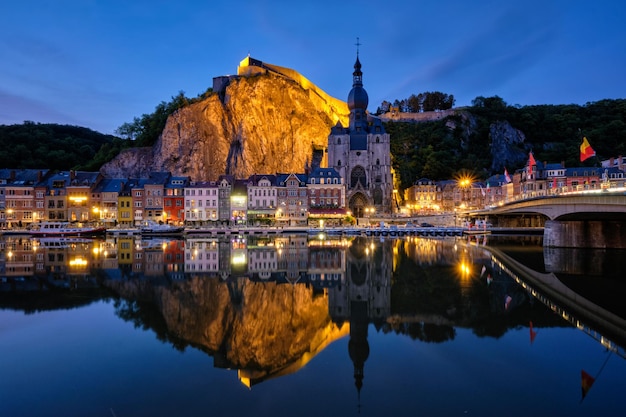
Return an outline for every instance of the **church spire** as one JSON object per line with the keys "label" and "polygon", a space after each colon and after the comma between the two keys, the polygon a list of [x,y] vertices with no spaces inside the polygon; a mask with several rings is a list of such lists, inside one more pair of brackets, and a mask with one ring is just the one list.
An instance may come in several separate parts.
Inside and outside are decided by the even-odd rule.
{"label": "church spire", "polygon": [[[357,52],[356,61],[354,65],[353,80],[353,85],[348,97],[347,103],[350,111],[351,111],[351,119],[360,119],[364,119],[368,104],[368,97],[367,93],[363,87],[361,65],[359,58],[359,47],[361,44],[358,37],[357,39]],[[351,121],[352,126],[352,120]]]}
{"label": "church spire", "polygon": [[357,42],[355,45],[357,46],[356,55],[356,61],[354,65],[355,72],[354,70],[353,74],[353,87],[357,86],[362,87],[362,77],[361,64],[359,58],[359,48],[361,44],[358,37],[357,38]]}

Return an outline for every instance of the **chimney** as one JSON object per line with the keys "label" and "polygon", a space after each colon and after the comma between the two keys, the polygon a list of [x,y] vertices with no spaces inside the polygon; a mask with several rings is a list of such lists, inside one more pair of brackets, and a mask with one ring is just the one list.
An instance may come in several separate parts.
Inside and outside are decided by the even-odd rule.
{"label": "chimney", "polygon": [[561,162],[561,168],[565,168],[565,163],[563,159]]}
{"label": "chimney", "polygon": [[37,176],[37,181],[38,183],[42,181],[42,176],[43,178],[42,171],[38,171]]}
{"label": "chimney", "polygon": [[622,155],[619,155],[618,158],[618,168],[621,170],[625,169],[624,168],[624,163]]}
{"label": "chimney", "polygon": [[10,172],[10,180],[11,182],[15,181],[16,176],[16,172],[13,170],[11,171]]}
{"label": "chimney", "polygon": [[70,181],[73,181],[74,180],[76,175],[74,174],[76,174],[74,170],[70,170]]}

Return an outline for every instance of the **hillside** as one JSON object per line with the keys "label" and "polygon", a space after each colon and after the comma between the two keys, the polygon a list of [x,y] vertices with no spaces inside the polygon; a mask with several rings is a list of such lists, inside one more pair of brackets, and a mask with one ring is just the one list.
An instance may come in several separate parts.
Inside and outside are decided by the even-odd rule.
{"label": "hillside", "polygon": [[[583,105],[555,105],[509,106],[500,97],[477,98],[475,106],[455,110],[455,114],[430,122],[403,122],[387,121],[386,127],[391,136],[391,152],[394,159],[394,167],[400,177],[402,189],[408,187],[417,179],[425,177],[435,180],[456,178],[460,172],[466,172],[483,179],[495,174],[502,174],[505,166],[510,173],[524,166],[531,150],[537,161],[562,162],[569,167],[599,165],[600,160],[626,154],[626,100],[603,100]],[[579,162],[579,146],[583,136],[588,138],[597,155],[583,163]]]}
{"label": "hillside", "polygon": [[120,139],[110,135],[105,135],[87,128],[69,125],[45,124],[26,122],[20,125],[0,125],[0,167],[9,169],[42,168],[57,170],[79,169],[84,170],[98,170],[101,164],[116,155],[124,144]]}

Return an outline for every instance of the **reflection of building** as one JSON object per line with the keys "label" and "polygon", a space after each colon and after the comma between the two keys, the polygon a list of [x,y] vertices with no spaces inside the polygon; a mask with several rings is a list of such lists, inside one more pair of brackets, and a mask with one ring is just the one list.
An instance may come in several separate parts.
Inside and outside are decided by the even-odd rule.
{"label": "reflection of building", "polygon": [[273,273],[277,270],[278,264],[278,254],[274,242],[268,239],[258,238],[254,238],[254,240],[248,244],[248,272],[250,278],[257,278],[261,280],[267,280],[271,278]]}
{"label": "reflection of building", "polygon": [[184,271],[191,273],[206,273],[211,272],[216,273],[219,269],[219,251],[218,240],[213,238],[209,239],[205,238],[194,238],[192,239],[187,239],[185,246],[185,262]]}
{"label": "reflection of building", "polygon": [[306,278],[308,263],[308,240],[307,235],[287,235],[276,240],[278,247],[278,268],[285,280],[291,283],[296,283]]}
{"label": "reflection of building", "polygon": [[376,243],[372,240],[357,237],[347,251],[347,262],[346,279],[344,285],[335,286],[329,289],[329,311],[333,321],[338,322],[350,321],[350,330],[349,353],[353,362],[355,383],[359,396],[363,384],[364,372],[364,365],[369,355],[369,346],[367,339],[369,322],[383,322],[390,315],[391,303],[392,241],[385,241]]}
{"label": "reflection of building", "polygon": [[346,262],[345,249],[334,247],[314,247],[309,247],[308,279],[317,289],[326,288],[344,285],[345,283]]}

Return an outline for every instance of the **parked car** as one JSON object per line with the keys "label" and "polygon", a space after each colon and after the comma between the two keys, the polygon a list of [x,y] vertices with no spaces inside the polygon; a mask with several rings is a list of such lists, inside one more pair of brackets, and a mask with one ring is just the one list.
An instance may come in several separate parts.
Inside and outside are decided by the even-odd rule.
{"label": "parked car", "polygon": [[426,222],[423,222],[419,225],[422,227],[433,227],[435,226],[431,224]]}

